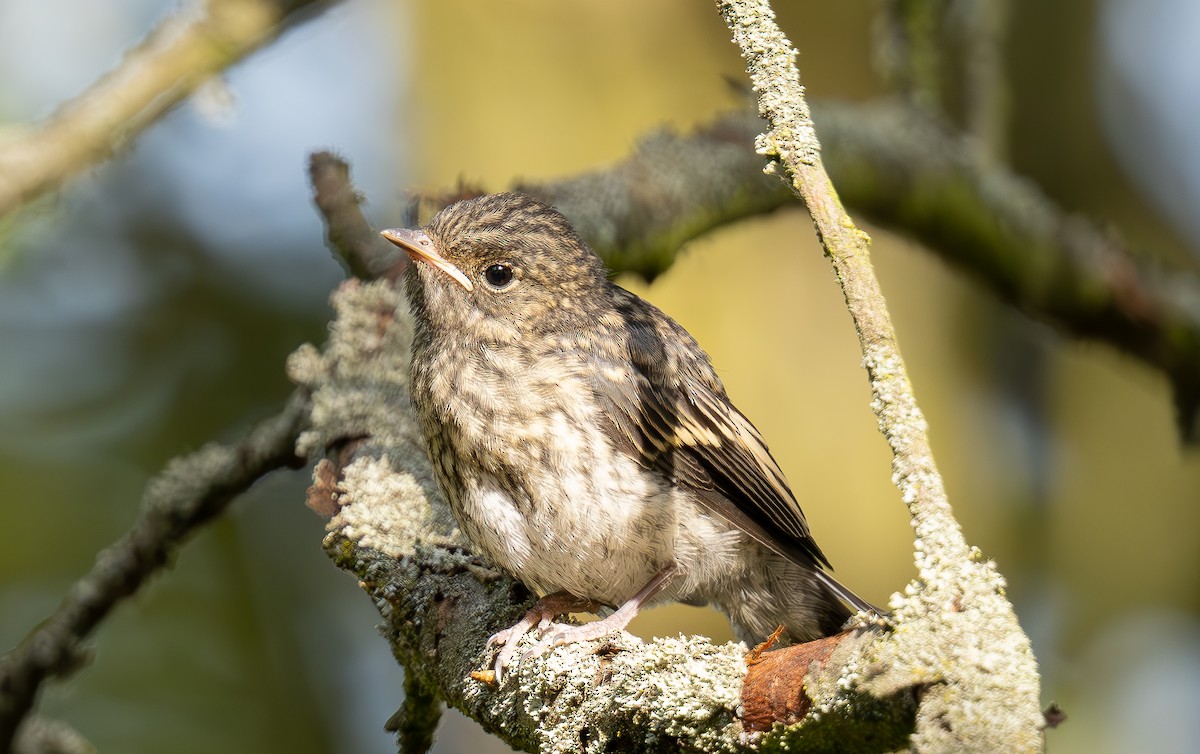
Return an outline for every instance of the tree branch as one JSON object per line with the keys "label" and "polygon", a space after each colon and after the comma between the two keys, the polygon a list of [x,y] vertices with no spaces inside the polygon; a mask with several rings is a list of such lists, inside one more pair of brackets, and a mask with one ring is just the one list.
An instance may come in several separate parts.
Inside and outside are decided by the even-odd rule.
{"label": "tree branch", "polygon": [[308,420],[308,404],[302,393],[295,394],[280,414],[258,425],[241,441],[232,445],[211,444],[187,456],[175,459],[147,485],[138,518],[128,533],[98,555],[93,569],[71,587],[58,609],[18,646],[0,658],[0,751],[9,751],[20,725],[34,705],[42,682],[52,676],[66,676],[87,659],[84,642],[119,602],[135,593],[149,577],[163,567],[193,531],[222,512],[236,497],[269,472],[284,467],[297,468],[304,462],[295,454],[295,442]]}
{"label": "tree branch", "polygon": [[110,157],[205,82],[282,33],[286,29],[332,4],[330,0],[208,0],[196,10],[182,11],[162,22],[140,45],[128,51],[119,66],[99,79],[82,95],[60,107],[48,120],[0,142],[0,218],[39,196],[55,188],[72,175]]}
{"label": "tree branch", "polygon": [[945,14],[952,0],[883,0],[877,17],[875,34],[877,67],[909,104],[932,112],[940,109],[944,95],[945,65],[942,52],[944,46],[941,34]]}
{"label": "tree branch", "polygon": [[[324,547],[340,567],[356,575],[385,620],[384,633],[406,674],[516,748],[545,752],[735,751],[775,721],[789,720],[803,694],[824,711],[827,740],[863,742],[840,751],[887,751],[902,747],[912,727],[912,696],[904,690],[881,700],[865,693],[846,694],[836,682],[843,654],[873,641],[873,630],[843,634],[827,642],[832,658],[821,683],[806,690],[799,681],[810,663],[794,662],[791,676],[773,662],[808,645],[779,650],[749,669],[742,644],[715,645],[700,637],[660,639],[644,644],[624,632],[607,640],[562,646],[540,657],[520,659],[497,688],[487,671],[492,652],[485,647],[486,637],[514,622],[534,601],[523,585],[489,568],[470,553],[438,491],[407,392],[412,325],[403,294],[392,279],[368,283],[349,281],[333,296],[337,315],[324,350],[304,346],[289,359],[289,375],[313,394],[313,426],[300,440],[301,451],[322,457],[309,498],[336,508]],[[742,708],[755,710],[752,718],[739,719]],[[768,682],[779,677],[797,685]]]}
{"label": "tree branch", "polygon": [[[1003,581],[989,564],[977,563],[978,552],[967,548],[965,560],[947,562],[944,557],[930,558],[926,552],[935,539],[921,538],[917,555],[923,582],[910,586],[906,597],[894,603],[897,622],[906,626],[903,643],[855,651],[851,643],[843,654],[826,653],[819,672],[809,674],[810,659],[785,663],[786,653],[807,651],[805,645],[769,654],[764,662],[750,668],[744,681],[741,724],[750,732],[764,730],[776,722],[791,722],[808,717],[802,728],[806,746],[821,738],[809,712],[815,709],[827,730],[836,730],[835,740],[844,741],[849,730],[883,741],[903,727],[906,694],[912,689],[925,701],[924,724],[927,731],[963,733],[965,723],[954,714],[954,696],[944,690],[952,684],[997,689],[1000,695],[1031,681],[1018,695],[1026,702],[1010,722],[1040,744],[1040,719],[1032,716],[1037,693],[1027,641],[1015,626],[1008,604],[1002,597]],[[468,590],[439,581],[415,595],[410,590],[430,576],[442,579],[447,556],[465,557],[453,542],[431,547],[428,527],[402,528],[395,523],[441,518],[444,538],[455,531],[436,497],[422,498],[416,513],[391,490],[414,488],[402,465],[394,479],[395,459],[379,468],[379,476],[347,481],[344,471],[358,460],[355,454],[362,439],[338,445],[336,437],[363,438],[388,427],[400,416],[410,421],[406,385],[394,378],[407,372],[406,360],[383,365],[374,373],[359,373],[356,366],[342,376],[364,400],[377,391],[395,403],[325,411],[326,420],[339,416],[352,417],[345,424],[326,430],[328,446],[351,450],[337,453],[338,463],[325,462],[319,469],[313,495],[332,511],[343,505],[326,546],[343,567],[359,575],[394,629],[388,634],[398,658],[419,663],[409,672],[425,672],[449,702],[461,707],[489,728],[503,729],[505,740],[516,746],[533,746],[538,732],[519,720],[504,718],[496,708],[479,708],[462,675],[488,664],[479,639],[508,624],[528,606],[519,587],[507,581],[503,599],[494,592]],[[900,173],[933,185],[965,182],[980,189],[990,184],[983,170],[937,140],[916,140],[917,147],[895,151]],[[329,361],[319,371],[335,373],[340,360],[353,365],[367,356],[376,359],[395,349],[407,354],[407,341],[391,347],[380,340],[379,332],[394,322],[407,322],[399,298],[366,306],[370,314],[348,329],[372,335],[367,343],[321,356]],[[833,157],[845,159],[851,148],[846,133],[873,134],[881,140],[909,132],[894,130],[889,118],[920,118],[913,111],[889,106],[871,110],[877,115],[864,121],[880,127],[855,129],[852,123],[832,130],[842,148]],[[981,232],[972,221],[984,218],[985,199],[1013,211],[1011,221],[999,223],[1006,232],[1021,235],[1018,221],[1023,202],[979,190],[977,211],[958,218],[948,209],[948,227],[961,228],[965,237]],[[482,616],[469,633],[476,642],[459,636],[453,644],[440,644],[441,628],[434,628],[432,636],[413,635],[414,627],[458,626],[473,616]],[[882,707],[856,717],[853,711],[862,711],[870,695],[860,694],[850,700],[849,686],[891,695]],[[394,456],[409,464],[417,456],[426,464],[415,430],[411,430],[405,445]],[[707,152],[705,140],[674,137],[676,155]],[[469,560],[450,569],[453,577],[470,582],[481,575],[480,564]],[[818,127],[836,117],[852,120],[863,116],[860,108],[826,109]],[[890,719],[894,726],[866,732],[850,721],[863,718]],[[604,182],[603,172],[548,185],[551,196],[560,184]],[[436,496],[427,467],[415,474],[424,495]],[[921,173],[919,154],[933,158],[950,151],[951,157],[934,161],[933,173]],[[1028,199],[1033,190],[1022,181],[1009,177],[1017,196]],[[392,558],[399,557],[413,570],[392,578]],[[923,663],[928,657],[945,658],[951,674]],[[370,233],[356,205],[351,208],[352,221],[364,224],[355,234]],[[395,441],[384,437],[372,452],[378,457]],[[916,206],[917,217],[935,217],[936,208]],[[377,520],[368,515],[347,513],[361,504],[375,513]],[[952,549],[962,555],[961,537],[952,531]],[[443,657],[441,651],[467,652],[469,659]],[[729,120],[760,125],[759,119],[730,116]],[[725,710],[718,699],[707,699],[711,711]],[[609,185],[598,197],[611,197],[619,183]],[[384,426],[371,427],[369,417],[385,417]],[[346,245],[339,253],[360,254],[356,245]],[[995,709],[1006,715],[1012,710],[1007,700]],[[1082,259],[1067,258],[1055,264],[1083,264]],[[888,363],[876,355],[873,365],[877,371]],[[787,732],[776,743],[780,745],[798,733]],[[582,222],[583,235],[593,238],[590,226]],[[349,176],[343,164],[337,173],[343,181]],[[659,215],[654,221],[670,223],[670,217]],[[357,196],[350,186],[343,187],[349,196]],[[829,710],[842,710],[844,716],[830,715]],[[345,219],[326,218],[332,226]],[[864,745],[859,751],[884,750]],[[1010,664],[1013,655],[1027,661]],[[441,663],[448,663],[456,669],[448,672]],[[974,574],[972,579],[961,579],[961,573]],[[771,695],[762,696],[762,688],[772,689]],[[885,655],[891,664],[875,662]],[[901,435],[892,441],[904,445]]]}
{"label": "tree branch", "polygon": [[551,202],[565,214],[580,233],[614,271],[638,273],[649,281],[669,267],[683,244],[718,227],[792,203],[793,198],[778,182],[761,175],[761,162],[750,149],[760,121],[747,113],[716,118],[685,137],[664,129],[643,139],[628,158],[610,167],[555,182],[518,182],[513,188]]}
{"label": "tree branch", "polygon": [[367,222],[360,208],[363,198],[350,182],[348,164],[332,153],[323,151],[310,154],[309,175],[313,191],[313,200],[325,222],[327,241],[337,260],[345,264],[351,274],[362,279],[373,279],[379,277],[398,277],[408,263],[408,255],[397,252],[396,247],[385,240]]}
{"label": "tree branch", "polygon": [[1011,305],[1078,338],[1100,340],[1164,372],[1174,388],[1181,435],[1195,440],[1200,422],[1200,277],[1195,269],[1166,264],[1130,249],[1119,237],[1080,216],[1064,212],[1031,182],[978,152],[974,139],[952,131],[933,117],[911,109],[882,103],[858,108],[824,109],[817,113],[816,123],[824,138],[830,172],[848,202],[878,222],[912,236],[954,266],[966,271]]}
{"label": "tree branch", "polygon": [[927,439],[925,421],[916,403],[879,285],[870,263],[869,238],[849,219],[823,166],[820,149],[794,61],[795,51],[776,23],[767,0],[718,0],[717,4],[744,57],[769,130],[756,141],[757,150],[784,167],[792,190],[805,201],[841,287],[860,340],[880,428],[893,451],[894,479],[909,510],[916,537],[918,579],[911,584],[905,597],[892,598],[894,633],[872,646],[875,668],[854,680],[861,689],[887,694],[924,686],[911,745],[921,752],[982,751],[1041,751],[1044,721],[1039,704],[1039,678],[1030,645],[1004,595],[1004,582],[990,562],[981,562],[976,551],[968,547],[953,515]]}
{"label": "tree branch", "polygon": [[[824,103],[814,108],[813,119],[822,136],[827,168],[847,204],[884,226],[910,236],[1020,310],[1075,337],[1102,341],[1164,372],[1174,388],[1181,434],[1190,440],[1200,436],[1200,277],[1195,269],[1166,264],[1130,249],[1119,237],[1083,217],[1065,212],[1029,181],[980,152],[977,140],[954,131],[932,114],[891,100],[859,105]],[[633,271],[651,279],[669,266],[683,243],[723,225],[794,203],[788,187],[761,173],[761,161],[747,149],[763,126],[752,113],[732,113],[717,118],[687,136],[662,131],[643,141],[629,158],[608,168],[556,181],[520,184],[516,187],[557,205],[615,272]]]}
{"label": "tree branch", "polygon": [[1008,0],[955,0],[955,9],[961,33],[963,79],[962,90],[965,103],[965,131],[975,139],[982,154],[998,162],[1007,152],[1007,132],[1009,99],[1004,69],[1003,45],[1007,30],[1009,10]]}

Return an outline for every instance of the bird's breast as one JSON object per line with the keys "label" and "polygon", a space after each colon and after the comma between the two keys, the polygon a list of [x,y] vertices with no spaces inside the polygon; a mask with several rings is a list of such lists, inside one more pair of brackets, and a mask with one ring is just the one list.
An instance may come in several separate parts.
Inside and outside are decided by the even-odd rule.
{"label": "bird's breast", "polygon": [[525,353],[500,349],[479,349],[455,359],[437,357],[414,367],[414,393],[433,452],[444,457],[438,464],[440,481],[467,538],[493,561],[541,591],[567,590],[617,605],[638,590],[656,571],[671,561],[675,522],[674,491],[667,480],[640,465],[635,458],[618,451],[605,432],[587,372],[567,354],[551,354],[531,361]]}

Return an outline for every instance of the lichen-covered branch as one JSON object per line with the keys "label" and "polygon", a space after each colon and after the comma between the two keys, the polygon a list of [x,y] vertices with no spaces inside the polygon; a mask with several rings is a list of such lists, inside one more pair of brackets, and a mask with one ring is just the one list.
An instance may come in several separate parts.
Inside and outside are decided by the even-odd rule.
{"label": "lichen-covered branch", "polygon": [[894,633],[875,647],[877,661],[852,679],[862,688],[890,695],[906,688],[923,688],[911,746],[921,752],[982,751],[1041,751],[1044,722],[1039,703],[1039,678],[1029,642],[1004,596],[1004,582],[993,566],[968,547],[953,516],[927,438],[925,421],[916,403],[869,254],[869,239],[847,215],[823,166],[819,144],[794,61],[795,51],[776,23],[767,0],[718,0],[717,4],[746,62],[768,129],[757,141],[758,151],[783,168],[792,190],[805,201],[843,292],[860,341],[880,428],[892,449],[894,479],[909,510],[916,537],[916,560],[919,576],[904,595],[892,598]]}
{"label": "lichen-covered branch", "polygon": [[162,22],[141,44],[128,51],[121,63],[77,98],[65,104],[44,121],[0,139],[0,218],[39,196],[58,187],[64,180],[111,156],[205,82],[277,36],[290,25],[307,18],[331,4],[330,0],[207,0],[199,8],[180,12]]}
{"label": "lichen-covered branch", "polygon": [[758,120],[749,114],[718,118],[685,136],[663,129],[644,138],[629,157],[605,169],[557,181],[516,183],[512,188],[548,200],[563,212],[613,270],[637,273],[650,280],[671,265],[681,245],[722,225],[767,212],[794,201],[774,180],[766,180],[751,148]]}
{"label": "lichen-covered branch", "polygon": [[1163,371],[1174,387],[1181,435],[1193,439],[1200,428],[1200,276],[1195,269],[1164,264],[1129,248],[1115,233],[1055,205],[1035,184],[980,154],[975,143],[929,115],[892,104],[877,104],[819,110],[815,115],[829,172],[848,203],[877,222],[914,237],[950,264],[966,272],[1016,308],[1076,337],[1102,341]]}
{"label": "lichen-covered branch", "polygon": [[545,752],[743,751],[756,734],[775,723],[792,720],[800,703],[823,710],[824,726],[807,741],[825,741],[827,750],[882,752],[902,747],[912,729],[914,704],[907,690],[879,697],[862,692],[848,694],[836,680],[846,663],[841,656],[859,657],[879,636],[875,628],[842,634],[823,643],[823,657],[831,657],[815,686],[802,683],[811,666],[802,645],[781,650],[749,668],[743,644],[716,645],[701,637],[666,638],[643,644],[624,632],[601,641],[562,646],[540,657],[520,659],[498,687],[489,676],[491,653],[485,646],[486,637],[514,622],[533,602],[526,588],[474,557],[440,498],[409,400],[407,384],[412,327],[405,300],[394,280],[347,281],[333,298],[337,316],[325,348],[303,347],[289,361],[289,375],[312,393],[312,428],[301,437],[300,451],[321,458],[309,499],[313,507],[333,513],[324,546],[340,567],[355,574],[380,611],[394,655],[421,687],[464,712],[517,749]]}
{"label": "lichen-covered branch", "polygon": [[116,605],[135,592],[167,563],[185,540],[197,528],[222,512],[230,502],[264,475],[279,468],[297,467],[304,462],[295,454],[295,444],[310,414],[304,394],[296,393],[280,414],[258,425],[240,442],[228,445],[212,443],[191,454],[175,459],[147,485],[138,518],[128,533],[98,555],[92,570],[71,587],[58,609],[18,646],[0,659],[0,752],[9,750],[20,726],[35,704],[41,684],[51,676],[66,676],[86,660],[85,642]]}

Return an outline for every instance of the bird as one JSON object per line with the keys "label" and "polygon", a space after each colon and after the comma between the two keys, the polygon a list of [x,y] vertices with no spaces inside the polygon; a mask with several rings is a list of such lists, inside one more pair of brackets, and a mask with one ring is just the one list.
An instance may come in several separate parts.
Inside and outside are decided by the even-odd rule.
{"label": "bird", "polygon": [[[611,281],[603,263],[558,210],[526,194],[507,192],[466,199],[444,207],[423,229],[393,228],[380,233],[412,257],[404,278],[414,325],[410,378],[411,395],[440,489],[467,540],[485,557],[542,596],[517,624],[490,637],[496,681],[514,661],[565,643],[597,639],[624,628],[643,607],[665,601],[713,605],[728,617],[738,639],[753,645],[782,626],[784,642],[804,642],[840,632],[854,613],[874,608],[836,580],[781,469],[758,430],[732,403],[708,356],[689,333],[660,309]],[[609,612],[604,618],[579,625],[554,622],[568,612]],[[534,647],[518,655],[519,644],[528,632],[536,632]]]}

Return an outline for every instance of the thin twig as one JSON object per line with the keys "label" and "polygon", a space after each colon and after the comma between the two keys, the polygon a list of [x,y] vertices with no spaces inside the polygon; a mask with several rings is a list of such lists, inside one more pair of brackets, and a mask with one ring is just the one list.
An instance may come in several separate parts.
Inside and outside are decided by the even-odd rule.
{"label": "thin twig", "polygon": [[754,86],[760,97],[760,109],[770,128],[758,141],[758,152],[785,167],[792,190],[805,202],[844,295],[858,335],[874,397],[873,408],[894,455],[895,480],[909,509],[919,540],[940,532],[945,545],[934,557],[963,562],[969,549],[952,514],[932,455],[921,414],[900,355],[896,335],[870,261],[870,237],[857,228],[845,210],[823,166],[818,140],[793,58],[794,50],[775,22],[766,0],[717,0],[724,17],[746,59]]}
{"label": "thin twig", "polygon": [[259,424],[242,441],[230,445],[210,444],[189,455],[174,460],[147,485],[138,519],[122,538],[98,554],[93,569],[71,587],[58,609],[18,646],[0,659],[0,751],[8,751],[20,723],[34,706],[40,686],[49,676],[64,675],[76,668],[84,658],[84,642],[117,604],[132,594],[167,563],[190,534],[223,511],[239,495],[267,473],[280,468],[297,468],[304,462],[295,455],[296,440],[308,421],[308,400],[298,391],[280,414]]}
{"label": "thin twig", "polygon": [[370,279],[389,273],[394,276],[407,265],[408,255],[397,252],[396,247],[386,241],[368,223],[360,208],[362,197],[350,182],[348,164],[333,153],[322,151],[309,155],[309,176],[313,191],[313,200],[325,221],[327,241],[336,258],[344,264],[355,277]]}
{"label": "thin twig", "polygon": [[945,11],[951,0],[882,0],[880,12],[876,22],[876,52],[877,64],[881,71],[894,85],[909,104],[932,111],[940,110],[945,94],[945,66],[941,33]]}
{"label": "thin twig", "polygon": [[96,81],[87,91],[59,108],[49,119],[0,143],[0,218],[48,191],[56,189],[64,180],[112,156],[206,81],[282,33],[289,26],[306,19],[331,4],[332,0],[207,0],[198,10],[182,11],[162,22],[140,45],[128,51],[119,66]]}
{"label": "thin twig", "polygon": [[[940,681],[938,691],[927,690],[919,709],[912,747],[921,751],[958,751],[968,746],[981,751],[1038,751],[1042,746],[1038,675],[1029,644],[1003,594],[1003,581],[989,563],[981,563],[955,521],[928,442],[926,423],[918,407],[869,255],[870,240],[847,215],[823,166],[820,149],[794,59],[795,51],[776,23],[767,0],[717,0],[717,4],[744,58],[769,130],[758,139],[758,151],[785,169],[790,187],[805,201],[842,289],[858,335],[873,396],[872,407],[893,453],[893,478],[908,508],[915,535],[916,564],[921,579],[911,584],[907,598],[892,598],[897,634],[878,648],[881,677],[892,677],[875,687],[892,691],[906,684]],[[940,629],[943,643],[912,643],[918,626]],[[978,674],[978,666],[994,663],[1004,665],[1009,675]]]}
{"label": "thin twig", "polygon": [[1003,49],[1009,13],[1008,0],[956,0],[955,15],[960,24],[963,62],[963,95],[965,103],[965,131],[976,139],[981,154],[999,163],[1007,151],[1008,102]]}

